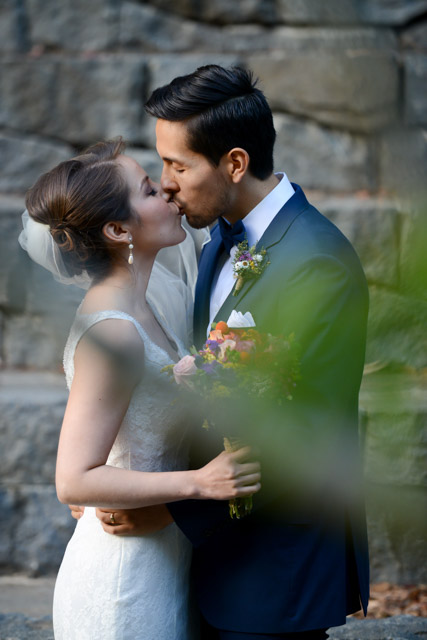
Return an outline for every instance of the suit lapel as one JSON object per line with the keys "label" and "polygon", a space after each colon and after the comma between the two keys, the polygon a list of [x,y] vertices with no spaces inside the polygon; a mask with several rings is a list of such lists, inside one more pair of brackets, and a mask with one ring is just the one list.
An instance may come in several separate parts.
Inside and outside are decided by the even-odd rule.
{"label": "suit lapel", "polygon": [[301,188],[298,184],[291,183],[295,191],[293,195],[285,204],[274,218],[257,244],[260,248],[264,247],[267,251],[271,247],[280,242],[297,216],[301,214],[309,205],[309,204]]}
{"label": "suit lapel", "polygon": [[[295,192],[292,197],[288,200],[271,222],[258,242],[256,246],[260,249],[264,248],[267,252],[267,261],[269,258],[269,249],[281,242],[289,228],[297,217],[309,206],[309,204],[300,186],[296,184],[292,183]],[[223,320],[226,321],[232,310],[237,308],[245,297],[254,286],[264,278],[268,278],[268,264],[263,272],[259,277],[246,281],[235,297],[232,291],[227,298],[215,317],[215,321]]]}

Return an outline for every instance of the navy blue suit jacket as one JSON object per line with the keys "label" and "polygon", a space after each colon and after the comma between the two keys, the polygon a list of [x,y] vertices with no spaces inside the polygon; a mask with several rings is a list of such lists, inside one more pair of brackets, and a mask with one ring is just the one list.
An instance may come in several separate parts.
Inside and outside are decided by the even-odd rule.
{"label": "navy blue suit jacket", "polygon": [[[186,500],[168,506],[177,524],[194,545],[193,566],[198,600],[203,616],[215,627],[232,631],[263,633],[296,632],[344,624],[346,614],[367,606],[369,587],[367,542],[364,514],[356,492],[344,491],[341,498],[334,483],[352,486],[358,480],[351,467],[358,447],[358,396],[364,362],[368,300],[367,284],[358,258],[349,242],[335,226],[310,205],[300,187],[294,184],[295,193],[275,217],[257,245],[267,250],[269,264],[258,279],[246,282],[236,297],[230,295],[216,317],[226,321],[232,309],[252,312],[259,331],[280,334],[295,332],[301,351],[301,378],[293,399],[271,415],[256,415],[262,466],[262,490],[255,496],[253,513],[240,521],[229,519],[227,502]],[[210,289],[217,259],[221,252],[221,240],[217,226],[200,258],[198,283],[196,289],[195,326],[196,345],[205,341]],[[208,447],[210,457],[217,453],[214,435],[209,436],[199,427],[200,438],[213,438]]]}

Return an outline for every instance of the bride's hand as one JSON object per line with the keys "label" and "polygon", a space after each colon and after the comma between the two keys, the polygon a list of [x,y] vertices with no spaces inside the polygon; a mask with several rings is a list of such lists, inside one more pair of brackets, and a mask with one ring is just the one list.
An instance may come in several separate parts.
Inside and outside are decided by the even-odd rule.
{"label": "bride's hand", "polygon": [[249,458],[251,451],[250,447],[244,447],[236,451],[228,453],[224,451],[203,467],[196,471],[196,480],[199,494],[198,499],[206,499],[225,500],[252,495],[260,490],[261,484],[260,464],[257,462],[244,462]]}
{"label": "bride's hand", "polygon": [[113,509],[97,508],[96,513],[97,517],[101,522],[104,531],[113,535],[126,536],[140,536],[153,534],[172,523],[173,519],[165,504],[124,510],[120,509]]}

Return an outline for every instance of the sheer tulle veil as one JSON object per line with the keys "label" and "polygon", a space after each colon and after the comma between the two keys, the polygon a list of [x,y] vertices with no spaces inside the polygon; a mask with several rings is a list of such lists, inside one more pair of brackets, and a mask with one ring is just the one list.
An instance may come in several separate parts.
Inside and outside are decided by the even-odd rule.
{"label": "sheer tulle veil", "polygon": [[[161,249],[154,264],[147,291],[147,301],[154,307],[165,323],[185,344],[190,344],[192,339],[192,319],[195,283],[197,278],[197,260],[202,247],[211,238],[208,229],[195,230],[191,228],[183,218],[183,226],[186,231],[186,238],[178,245]],[[33,261],[50,271],[58,282],[69,285],[75,285],[86,290],[90,287],[91,279],[86,271],[77,276],[70,276],[62,259],[59,248],[53,239],[48,226],[34,221],[25,210],[22,216],[23,229],[18,238],[19,243]]]}

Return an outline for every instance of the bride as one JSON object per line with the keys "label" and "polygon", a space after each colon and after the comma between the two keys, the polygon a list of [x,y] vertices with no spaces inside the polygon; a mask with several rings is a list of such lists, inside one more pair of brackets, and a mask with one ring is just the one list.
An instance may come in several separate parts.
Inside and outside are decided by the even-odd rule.
{"label": "bride", "polygon": [[[56,640],[189,640],[198,637],[191,610],[189,585],[190,545],[167,514],[161,531],[140,538],[107,535],[95,515],[96,505],[111,510],[110,521],[114,525],[114,510],[159,505],[188,498],[224,500],[253,493],[259,490],[259,464],[246,461],[250,452],[245,448],[230,454],[224,452],[199,470],[187,471],[188,417],[175,401],[176,391],[160,369],[184,356],[193,276],[190,266],[188,243],[177,206],[134,160],[124,154],[122,141],[100,143],[42,176],[28,192],[26,202],[28,213],[20,240],[32,258],[49,269],[61,280],[90,286],[78,310],[65,348],[64,367],[70,392],[59,440],[56,476],[58,500],[87,506],[67,547],[56,582],[53,615]],[[161,249],[170,269],[155,258]]]}

